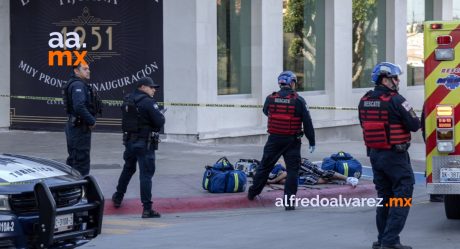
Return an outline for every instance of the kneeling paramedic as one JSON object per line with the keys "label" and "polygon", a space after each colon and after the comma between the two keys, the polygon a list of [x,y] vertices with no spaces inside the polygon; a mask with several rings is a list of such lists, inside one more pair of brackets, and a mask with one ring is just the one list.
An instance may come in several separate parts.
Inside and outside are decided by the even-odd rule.
{"label": "kneeling paramedic", "polygon": [[404,201],[412,199],[414,180],[414,175],[407,150],[410,146],[411,132],[416,132],[420,127],[420,121],[413,109],[405,98],[398,93],[399,87],[399,77],[402,73],[400,66],[392,63],[383,62],[376,65],[372,73],[372,81],[375,85],[374,90],[367,92],[361,99],[359,105],[359,118],[363,132],[364,140],[372,166],[374,178],[374,182],[379,198],[383,198],[383,207],[377,207],[376,220],[378,232],[378,241],[373,243],[372,248],[386,248],[410,249],[410,246],[401,245],[399,235],[405,224],[409,211],[410,206],[386,206],[391,198],[400,198]]}
{"label": "kneeling paramedic", "polygon": [[[255,196],[259,195],[263,189],[267,181],[269,175],[278,159],[283,155],[286,165],[287,175],[285,183],[284,193],[287,199],[296,194],[298,185],[297,177],[301,162],[301,141],[302,133],[304,133],[309,141],[311,154],[315,148],[315,137],[314,130],[308,108],[305,100],[295,92],[295,88],[297,81],[296,75],[290,71],[283,71],[278,78],[278,83],[280,90],[267,96],[263,109],[263,113],[268,116],[268,131],[269,135],[264,150],[261,164],[257,169],[256,173],[253,179],[253,185],[249,188],[248,195],[248,200],[254,200]],[[293,210],[296,208],[288,203],[284,203],[286,210]],[[304,130],[302,132],[302,123]]]}
{"label": "kneeling paramedic", "polygon": [[125,147],[123,158],[125,162],[123,169],[119,178],[116,190],[112,197],[113,204],[116,208],[120,207],[125,193],[131,178],[136,171],[136,164],[139,163],[140,192],[143,209],[142,218],[156,218],[161,217],[159,213],[152,209],[151,193],[152,187],[152,178],[155,172],[155,152],[158,148],[159,138],[158,134],[165,122],[164,116],[153,97],[159,85],[155,84],[150,77],[140,78],[137,84],[137,89],[126,97],[122,106],[122,118],[123,140]]}

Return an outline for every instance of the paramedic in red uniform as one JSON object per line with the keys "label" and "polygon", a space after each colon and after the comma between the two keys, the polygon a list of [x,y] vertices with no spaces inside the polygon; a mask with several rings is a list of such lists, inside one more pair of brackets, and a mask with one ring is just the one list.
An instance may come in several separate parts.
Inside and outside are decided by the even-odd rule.
{"label": "paramedic in red uniform", "polygon": [[405,224],[409,211],[409,206],[386,206],[390,198],[403,198],[403,204],[413,196],[414,175],[411,165],[409,155],[407,151],[410,145],[411,137],[411,132],[416,132],[420,127],[420,121],[413,109],[405,98],[398,93],[399,87],[399,77],[402,73],[400,66],[389,62],[383,62],[376,65],[372,73],[372,81],[375,85],[374,90],[367,92],[361,99],[359,105],[359,118],[363,132],[364,140],[372,166],[374,178],[374,182],[379,198],[383,198],[383,207],[377,207],[376,218],[378,233],[378,241],[373,243],[372,248],[382,248],[411,249],[410,246],[401,245],[399,235]]}
{"label": "paramedic in red uniform", "polygon": [[[269,95],[264,103],[263,112],[268,118],[268,131],[269,135],[264,150],[261,164],[257,169],[256,173],[253,179],[253,184],[248,191],[248,199],[253,201],[256,196],[260,194],[267,182],[268,177],[278,159],[283,156],[286,164],[287,174],[284,191],[285,199],[289,199],[296,194],[298,185],[297,177],[301,162],[301,138],[304,133],[309,142],[310,154],[315,150],[315,136],[312,122],[306,101],[296,93],[295,89],[297,81],[296,75],[290,71],[283,71],[278,78],[278,83],[280,90]],[[294,210],[295,206],[284,203],[286,210]]]}

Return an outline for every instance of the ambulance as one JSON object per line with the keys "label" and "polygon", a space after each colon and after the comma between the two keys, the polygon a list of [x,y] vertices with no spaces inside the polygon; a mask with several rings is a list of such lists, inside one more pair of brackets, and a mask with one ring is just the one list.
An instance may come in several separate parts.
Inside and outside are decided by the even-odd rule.
{"label": "ambulance", "polygon": [[445,196],[444,202],[447,219],[460,219],[460,103],[460,21],[431,21],[424,23],[424,64],[425,86],[425,102],[424,106],[426,143],[426,173],[427,193],[432,194],[441,194]]}

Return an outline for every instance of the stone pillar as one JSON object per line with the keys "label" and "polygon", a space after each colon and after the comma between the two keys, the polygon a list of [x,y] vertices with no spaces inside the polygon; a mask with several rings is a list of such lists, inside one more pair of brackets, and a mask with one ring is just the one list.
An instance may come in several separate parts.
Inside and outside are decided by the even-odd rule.
{"label": "stone pillar", "polygon": [[10,10],[10,1],[0,1],[0,30],[3,32],[0,32],[0,57],[2,61],[0,69],[0,76],[1,74],[0,83],[0,127],[10,127],[10,98],[8,97],[10,94]]}
{"label": "stone pillar", "polygon": [[[353,106],[356,104],[352,102],[352,98],[347,97],[352,95],[352,6],[352,0],[325,0],[325,28],[326,32],[325,65],[326,69],[325,82],[325,89],[326,93],[329,97],[329,106]],[[330,119],[337,120],[345,118],[349,113],[342,111],[331,111]]]}
{"label": "stone pillar", "polygon": [[[198,27],[205,28],[205,25],[198,25],[197,13],[200,2],[209,2],[213,0],[170,0],[163,1],[164,19],[164,97],[165,102],[194,103],[198,102],[198,73],[197,69],[198,53],[197,49],[199,41],[203,41],[204,37],[198,37]],[[166,114],[165,134],[186,134],[197,135],[197,107],[168,107]],[[188,108],[186,111],[182,108]]]}
{"label": "stone pillar", "polygon": [[400,77],[400,94],[405,95],[407,88],[406,66],[407,64],[407,40],[406,27],[407,5],[407,0],[391,0],[386,2],[386,60],[400,65],[405,73],[403,77]]}
{"label": "stone pillar", "polygon": [[431,5],[432,3],[433,16],[433,20],[452,20],[453,14],[453,0],[432,0]]}

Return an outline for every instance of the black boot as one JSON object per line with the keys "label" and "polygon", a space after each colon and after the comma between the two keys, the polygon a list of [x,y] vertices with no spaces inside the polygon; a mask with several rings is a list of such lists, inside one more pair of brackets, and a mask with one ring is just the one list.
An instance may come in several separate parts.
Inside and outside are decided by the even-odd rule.
{"label": "black boot", "polygon": [[381,247],[381,243],[378,241],[374,241],[372,245],[372,249],[380,249]]}
{"label": "black boot", "polygon": [[291,211],[295,210],[295,206],[285,206],[285,211]]}
{"label": "black boot", "polygon": [[253,201],[257,195],[250,194],[252,193],[249,191],[248,192],[247,196],[248,200]]}
{"label": "black boot", "polygon": [[160,213],[159,213],[156,211],[152,209],[149,209],[145,210],[145,208],[142,214],[142,218],[159,218],[161,217]]}
{"label": "black boot", "polygon": [[382,244],[381,249],[412,249],[412,247],[411,246],[407,246],[400,244],[395,244],[393,245],[383,245]]}
{"label": "black boot", "polygon": [[115,192],[112,197],[113,206],[116,208],[119,208],[120,207],[123,200],[124,194],[123,194],[116,192]]}

